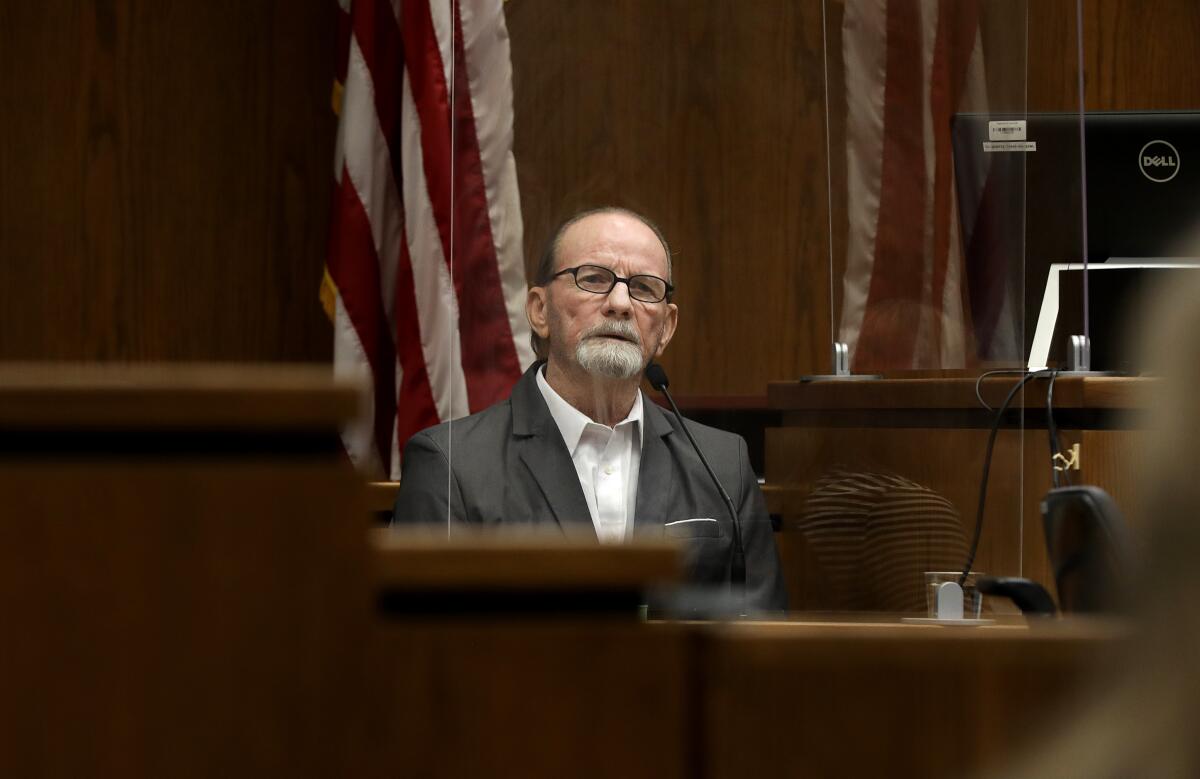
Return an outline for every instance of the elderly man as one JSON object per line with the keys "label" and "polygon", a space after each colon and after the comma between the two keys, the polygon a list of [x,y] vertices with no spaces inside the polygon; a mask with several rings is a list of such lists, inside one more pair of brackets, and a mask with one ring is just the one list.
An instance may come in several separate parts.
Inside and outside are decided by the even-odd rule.
{"label": "elderly man", "polygon": [[[725,503],[674,417],[644,398],[639,388],[646,365],[664,352],[676,329],[678,309],[672,301],[670,249],[660,230],[645,217],[620,208],[603,208],[575,215],[556,231],[544,253],[525,305],[538,361],[520,378],[509,399],[470,417],[430,428],[411,438],[404,451],[401,486],[395,507],[395,522],[455,522],[484,526],[520,523],[548,525],[613,544],[634,537],[671,537],[681,539],[690,580],[702,584],[729,583],[734,531]],[[772,530],[743,439],[735,435],[687,422],[739,514],[746,564],[746,604],[755,610],[780,610],[786,602]]]}

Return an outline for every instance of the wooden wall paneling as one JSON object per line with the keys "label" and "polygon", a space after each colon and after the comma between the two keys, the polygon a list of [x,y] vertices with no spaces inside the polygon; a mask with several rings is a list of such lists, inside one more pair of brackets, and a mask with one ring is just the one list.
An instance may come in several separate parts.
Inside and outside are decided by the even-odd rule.
{"label": "wooden wall paneling", "polygon": [[1087,74],[1086,105],[1089,110],[1200,109],[1200,72],[1193,66],[1196,42],[1200,36],[1200,6],[1188,0],[1159,0],[1149,3],[1132,0],[1088,0],[1085,6],[1085,58]]}
{"label": "wooden wall paneling", "polygon": [[1028,86],[1027,109],[1032,112],[1063,111],[1078,111],[1078,97],[1076,55],[1077,40],[1076,29],[1075,0],[1034,0],[1028,3],[1028,49],[1027,60]]}
{"label": "wooden wall paneling", "polygon": [[984,76],[986,84],[987,110],[995,112],[1021,112],[1026,108],[1027,86],[1037,77],[1029,68],[1029,37],[1039,0],[986,0],[978,6],[980,41],[982,47]]}
{"label": "wooden wall paneling", "polygon": [[727,0],[699,5],[687,2],[512,0],[506,6],[514,63],[515,149],[525,222],[527,268],[530,272],[551,225],[582,207],[612,202],[646,211],[661,223],[674,248],[681,326],[664,360],[675,385],[695,394],[761,394],[767,381],[823,369],[828,360],[828,264],[820,3],[777,0],[748,4]]}
{"label": "wooden wall paneling", "polygon": [[332,334],[316,299],[325,249],[335,122],[329,102],[334,60],[335,8],[327,4],[203,2],[150,4],[119,0],[105,3],[5,3],[0,10],[0,101],[16,120],[4,122],[0,150],[0,359],[169,360],[328,360]]}
{"label": "wooden wall paneling", "polygon": [[1113,496],[1130,527],[1136,533],[1140,533],[1151,519],[1144,513],[1145,486],[1150,482],[1144,465],[1150,452],[1152,433],[1147,430],[1088,430],[1077,433],[1081,446],[1081,467],[1079,472],[1071,471],[1072,475],[1079,483],[1100,485]]}
{"label": "wooden wall paneling", "polygon": [[[1200,73],[1190,64],[1194,57],[1195,42],[1200,34],[1200,6],[1190,0],[1084,0],[1085,100],[1086,110],[1200,109]],[[1034,111],[1078,111],[1076,0],[1041,0],[1029,3],[1029,110]]]}
{"label": "wooden wall paneling", "polygon": [[[1024,471],[1020,486],[1022,493],[1020,521],[1022,528],[1022,543],[1019,550],[1021,575],[1040,583],[1057,599],[1056,588],[1046,546],[1040,506],[1045,495],[1053,485],[1049,449],[1048,435],[1045,429],[1026,429],[1024,437]],[[1060,446],[1068,450],[1092,431],[1059,430]]]}
{"label": "wooden wall paneling", "polygon": [[[334,119],[328,107],[334,51],[334,12],[323,4],[237,3],[140,4],[119,0],[90,4],[2,4],[0,14],[0,102],[16,111],[0,132],[0,359],[327,359],[332,339],[315,298],[325,246]],[[506,4],[515,70],[516,146],[529,264],[552,222],[580,206],[616,201],[658,216],[677,248],[683,324],[666,362],[680,385],[695,394],[760,394],[765,382],[827,368],[830,318],[822,31],[825,10],[831,84],[838,83],[841,2],[710,3],[513,0]],[[1087,0],[1084,11],[1089,110],[1194,108],[1200,104],[1200,74],[1189,65],[1200,25],[1200,7],[1188,0]],[[1075,107],[1074,4],[1071,0],[1028,2],[1029,110],[1071,110]],[[834,319],[838,312],[845,218],[834,198]],[[837,139],[845,110],[832,90],[831,131]],[[831,159],[835,183],[844,176],[844,153]]]}

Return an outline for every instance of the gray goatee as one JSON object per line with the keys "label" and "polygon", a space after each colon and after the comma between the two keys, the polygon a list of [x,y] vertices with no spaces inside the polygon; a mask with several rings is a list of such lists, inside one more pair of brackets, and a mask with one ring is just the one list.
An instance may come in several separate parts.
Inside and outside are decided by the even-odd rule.
{"label": "gray goatee", "polygon": [[[626,320],[607,320],[583,333],[575,350],[575,356],[579,365],[587,372],[600,377],[622,380],[630,379],[640,374],[643,368],[640,336],[632,323]],[[603,336],[616,336],[622,340]]]}

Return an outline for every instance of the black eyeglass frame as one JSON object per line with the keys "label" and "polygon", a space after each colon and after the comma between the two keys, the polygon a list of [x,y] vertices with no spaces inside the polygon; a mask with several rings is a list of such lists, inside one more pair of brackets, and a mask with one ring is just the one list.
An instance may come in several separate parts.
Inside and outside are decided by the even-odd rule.
{"label": "black eyeglass frame", "polygon": [[[670,282],[652,274],[635,274],[627,278],[620,277],[612,269],[592,264],[586,264],[564,269],[552,275],[550,281],[569,273],[575,282],[576,287],[585,292],[604,295],[610,294],[618,282],[625,283],[631,299],[646,303],[657,303],[665,301],[669,302],[675,288]],[[594,268],[609,273],[613,278],[611,285],[603,292],[584,288],[579,284],[578,273],[585,268]],[[655,300],[645,300],[636,296],[629,282],[638,278],[650,278],[662,283],[666,289],[663,296]]]}

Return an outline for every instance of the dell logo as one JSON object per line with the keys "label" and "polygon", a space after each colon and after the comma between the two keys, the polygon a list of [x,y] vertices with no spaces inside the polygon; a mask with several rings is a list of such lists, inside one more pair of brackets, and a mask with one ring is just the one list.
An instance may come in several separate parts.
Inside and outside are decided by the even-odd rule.
{"label": "dell logo", "polygon": [[1141,149],[1138,159],[1139,168],[1144,176],[1151,181],[1158,183],[1163,183],[1171,180],[1177,175],[1180,165],[1180,157],[1175,147],[1167,141],[1157,140],[1148,143]]}

